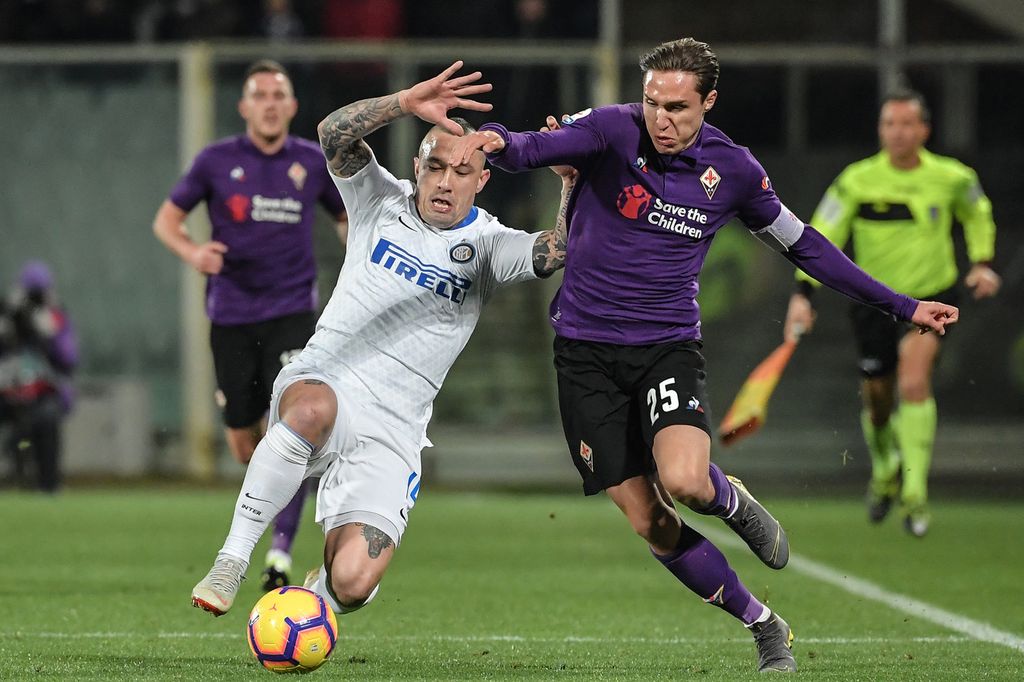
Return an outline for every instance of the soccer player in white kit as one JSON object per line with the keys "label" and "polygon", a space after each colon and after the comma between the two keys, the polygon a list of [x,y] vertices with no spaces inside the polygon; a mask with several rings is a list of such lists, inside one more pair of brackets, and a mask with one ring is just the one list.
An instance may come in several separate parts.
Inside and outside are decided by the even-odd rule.
{"label": "soccer player in white kit", "polygon": [[[489,177],[482,152],[458,166],[449,163],[453,142],[472,129],[465,121],[447,117],[453,107],[487,112],[492,106],[468,98],[491,90],[478,73],[455,77],[462,64],[459,60],[437,76],[394,94],[355,102],[328,115],[317,127],[327,163],[350,217],[347,254],[336,288],[305,350],[282,370],[274,385],[269,428],[251,460],[234,511],[230,532],[209,574],[192,589],[192,604],[220,616],[230,609],[256,544],[269,522],[292,497],[305,476],[322,476],[315,515],[325,532],[325,565],[306,582],[341,614],[370,602],[403,534],[420,486],[420,456],[434,399],[446,375],[474,329],[484,303],[501,285],[547,276],[564,265],[567,202],[576,174],[562,168],[562,202],[553,229],[533,234],[509,228],[473,204]],[[435,125],[424,138],[414,163],[416,183],[398,179],[379,164],[363,137],[407,114]]]}

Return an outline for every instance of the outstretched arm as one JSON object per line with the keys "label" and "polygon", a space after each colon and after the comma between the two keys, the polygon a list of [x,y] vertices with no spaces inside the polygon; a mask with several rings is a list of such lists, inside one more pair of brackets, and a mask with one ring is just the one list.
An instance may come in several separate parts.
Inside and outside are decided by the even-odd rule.
{"label": "outstretched arm", "polygon": [[359,101],[341,108],[326,117],[318,126],[318,134],[330,171],[338,177],[350,177],[369,163],[371,156],[370,148],[363,140],[367,135],[404,115],[414,115],[429,123],[438,125],[455,135],[462,135],[462,128],[446,115],[453,107],[486,112],[492,108],[490,104],[478,102],[466,97],[490,91],[492,87],[489,83],[476,83],[483,75],[478,71],[464,76],[452,77],[464,65],[461,60],[455,62],[437,76],[394,94]]}

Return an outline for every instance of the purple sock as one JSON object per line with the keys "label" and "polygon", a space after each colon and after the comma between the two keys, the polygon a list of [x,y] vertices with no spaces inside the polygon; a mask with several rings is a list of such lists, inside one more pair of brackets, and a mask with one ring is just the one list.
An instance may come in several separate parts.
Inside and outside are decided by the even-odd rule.
{"label": "purple sock", "polygon": [[274,521],[271,548],[289,554],[301,517],[307,490],[307,481],[303,481],[295,495],[291,500],[278,514]]}
{"label": "purple sock", "polygon": [[747,589],[740,581],[722,553],[708,540],[691,528],[684,525],[675,551],[664,556],[651,552],[678,580],[708,603],[719,607],[748,625],[761,616],[764,607]]}
{"label": "purple sock", "polygon": [[715,496],[709,506],[700,510],[694,510],[701,514],[707,515],[728,517],[735,509],[736,497],[732,486],[723,471],[712,462],[709,466],[709,475],[715,490]]}

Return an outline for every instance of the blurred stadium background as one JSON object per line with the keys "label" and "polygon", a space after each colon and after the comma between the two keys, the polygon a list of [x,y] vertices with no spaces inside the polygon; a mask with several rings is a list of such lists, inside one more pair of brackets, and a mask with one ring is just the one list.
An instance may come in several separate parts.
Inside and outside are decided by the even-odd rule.
{"label": "blurred stadium background", "polygon": [[[1005,288],[994,302],[964,304],[962,321],[948,341],[935,379],[940,421],[935,460],[936,489],[962,489],[965,483],[1018,496],[1024,488],[1024,346],[1024,240],[1019,217],[1024,211],[1024,6],[1017,0],[849,0],[705,3],[686,1],[345,0],[140,2],[124,0],[6,0],[0,4],[0,173],[2,184],[0,275],[5,287],[27,258],[41,258],[54,265],[59,291],[82,336],[81,402],[65,429],[64,464],[71,486],[93,478],[234,480],[242,476],[220,440],[200,282],[151,235],[152,216],[185,165],[204,143],[242,129],[235,108],[243,69],[257,57],[277,58],[291,69],[301,109],[291,132],[314,139],[316,121],[342,104],[402,87],[460,57],[495,84],[493,117],[515,129],[536,128],[545,116],[639,97],[638,54],[660,41],[690,35],[709,41],[721,59],[720,99],[709,120],[760,157],[785,203],[807,220],[825,187],[845,164],[874,152],[878,94],[901,82],[923,91],[934,109],[933,150],[957,156],[977,169],[995,208],[998,231],[996,266]],[[574,488],[579,484],[565,453],[557,417],[546,307],[557,281],[509,289],[493,303],[441,392],[431,432],[437,446],[424,454],[427,479],[438,485]],[[748,442],[714,455],[727,469],[758,474],[763,489],[861,492],[867,476],[867,456],[860,437],[854,349],[843,299],[824,293],[816,332],[801,346],[777,390],[766,429]],[[700,299],[716,421],[751,368],[778,343],[792,275],[789,265],[736,227],[720,233],[705,269]],[[511,224],[530,230],[546,227],[556,204],[553,179],[539,171],[525,177],[497,173],[479,202]],[[411,123],[392,126],[369,141],[399,175],[409,164],[421,128]],[[328,298],[344,255],[325,220],[319,233],[322,303]],[[189,225],[201,229],[205,211],[196,210]]]}

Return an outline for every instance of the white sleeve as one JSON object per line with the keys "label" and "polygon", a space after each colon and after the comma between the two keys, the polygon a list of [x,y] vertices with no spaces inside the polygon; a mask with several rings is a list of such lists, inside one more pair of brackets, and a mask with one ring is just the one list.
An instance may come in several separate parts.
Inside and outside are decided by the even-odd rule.
{"label": "white sleeve", "polygon": [[486,235],[487,261],[489,265],[488,290],[508,284],[537,278],[533,265],[533,248],[538,235],[506,227],[495,221]]}
{"label": "white sleeve", "polygon": [[367,164],[350,177],[344,178],[330,174],[344,202],[349,219],[349,229],[350,233],[375,222],[383,207],[390,202],[403,201],[407,195],[405,184],[394,176],[385,168],[379,164],[371,149],[371,158]]}

